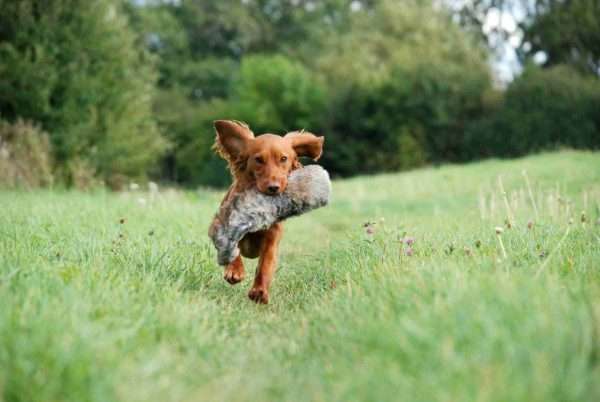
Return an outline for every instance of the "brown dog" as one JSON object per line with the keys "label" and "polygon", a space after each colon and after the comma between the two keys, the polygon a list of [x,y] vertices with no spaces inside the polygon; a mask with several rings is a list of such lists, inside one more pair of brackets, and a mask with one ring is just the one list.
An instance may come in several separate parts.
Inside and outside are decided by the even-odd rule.
{"label": "brown dog", "polygon": [[[219,120],[214,122],[216,133],[215,150],[227,161],[234,181],[221,204],[219,214],[227,213],[224,207],[233,195],[254,187],[264,194],[276,196],[286,189],[288,177],[291,171],[301,167],[298,157],[306,156],[318,160],[322,153],[324,138],[305,132],[294,132],[281,136],[270,134],[255,136],[248,126],[237,121]],[[248,295],[251,300],[265,304],[269,302],[269,289],[275,269],[279,242],[282,236],[283,224],[278,222],[266,230],[247,234],[239,243],[241,255],[248,258],[259,258],[254,283]],[[231,284],[239,283],[244,277],[244,267],[242,259],[239,255],[225,270],[224,279]],[[217,225],[221,222],[217,217],[211,226]]]}

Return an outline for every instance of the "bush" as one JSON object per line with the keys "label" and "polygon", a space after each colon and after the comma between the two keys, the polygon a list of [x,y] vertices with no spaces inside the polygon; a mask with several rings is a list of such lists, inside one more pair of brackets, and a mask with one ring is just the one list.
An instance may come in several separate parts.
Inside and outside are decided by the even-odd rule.
{"label": "bush", "polygon": [[0,113],[5,120],[14,121],[20,117],[38,122],[49,132],[58,164],[67,165],[75,159],[82,160],[100,176],[108,179],[115,175],[142,175],[151,170],[166,145],[154,122],[151,111],[155,77],[152,60],[135,46],[135,37],[122,14],[119,0],[25,0],[17,2],[0,1]]}
{"label": "bush", "polygon": [[375,84],[356,86],[344,94],[332,105],[330,137],[328,141],[329,147],[324,157],[325,163],[335,171],[344,175],[362,172],[393,171],[422,165],[427,162],[464,160],[466,156],[464,150],[465,144],[464,129],[468,121],[482,110],[483,95],[489,87],[489,77],[485,71],[470,71],[459,68],[453,69],[448,66],[425,63],[411,67],[398,66],[386,78]]}
{"label": "bush", "polygon": [[258,133],[270,132],[281,133],[304,128],[317,131],[322,120],[326,102],[326,95],[324,87],[316,77],[305,67],[282,56],[268,56],[258,55],[244,58],[241,64],[238,78],[232,83],[232,118],[247,122],[254,131]]}
{"label": "bush", "polygon": [[9,188],[33,188],[53,185],[51,148],[48,135],[32,124],[19,119],[13,125],[0,120],[0,187]]}
{"label": "bush", "polygon": [[333,99],[329,104],[326,134],[328,146],[322,162],[333,172],[343,175],[405,169],[431,162],[464,159],[464,129],[468,121],[482,112],[484,95],[492,85],[484,51],[475,40],[459,28],[447,14],[429,2],[406,2],[400,7],[396,1],[383,0],[372,12],[353,21],[350,32],[333,39],[328,53],[317,64],[327,79]]}
{"label": "bush", "polygon": [[194,109],[194,116],[189,132],[194,134],[188,140],[180,144],[173,156],[173,166],[176,172],[178,181],[191,185],[200,185],[218,187],[224,187],[231,183],[231,178],[225,162],[211,150],[215,139],[215,131],[213,125],[214,120],[233,116],[230,111],[230,104],[223,100],[215,99]]}
{"label": "bush", "polygon": [[549,69],[530,67],[508,87],[504,99],[489,116],[472,124],[467,131],[469,146],[474,157],[480,157],[497,155],[504,156],[517,156],[532,152],[563,146],[586,149],[600,149],[600,82],[595,78],[586,78],[567,66],[557,66]]}

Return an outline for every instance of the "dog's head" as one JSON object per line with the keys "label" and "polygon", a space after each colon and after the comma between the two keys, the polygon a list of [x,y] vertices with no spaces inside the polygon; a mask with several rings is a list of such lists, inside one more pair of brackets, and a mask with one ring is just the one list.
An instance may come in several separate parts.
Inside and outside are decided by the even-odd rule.
{"label": "dog's head", "polygon": [[215,145],[217,152],[226,159],[235,178],[256,185],[257,189],[264,194],[273,195],[279,194],[285,190],[287,185],[287,179],[291,171],[301,166],[298,158],[304,156],[318,160],[322,153],[324,138],[307,132],[292,132],[282,136],[271,134],[264,134],[255,137],[252,131],[244,124],[239,122],[226,120],[216,120],[214,124],[217,134]]}

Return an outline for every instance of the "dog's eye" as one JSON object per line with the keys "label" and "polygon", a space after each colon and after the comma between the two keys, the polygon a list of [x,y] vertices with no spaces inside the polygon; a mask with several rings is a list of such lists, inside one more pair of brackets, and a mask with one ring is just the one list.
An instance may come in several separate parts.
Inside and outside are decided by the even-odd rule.
{"label": "dog's eye", "polygon": [[262,157],[258,156],[256,158],[255,156],[255,160],[258,164],[262,164],[264,163],[264,159]]}
{"label": "dog's eye", "polygon": [[284,157],[283,155],[280,159],[281,162],[286,162],[288,159],[288,157],[284,155]]}

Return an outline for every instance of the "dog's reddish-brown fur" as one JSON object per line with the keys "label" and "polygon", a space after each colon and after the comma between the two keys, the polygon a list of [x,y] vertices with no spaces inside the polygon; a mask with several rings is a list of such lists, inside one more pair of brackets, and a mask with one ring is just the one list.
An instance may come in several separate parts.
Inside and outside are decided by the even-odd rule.
{"label": "dog's reddish-brown fur", "polygon": [[[217,134],[215,144],[216,151],[227,161],[233,177],[233,182],[223,201],[218,215],[213,222],[213,226],[225,220],[219,219],[219,215],[227,213],[226,208],[229,199],[235,194],[254,187],[263,193],[270,195],[276,195],[284,191],[287,185],[287,179],[291,171],[300,167],[299,157],[306,156],[316,160],[321,156],[324,138],[305,132],[293,132],[283,136],[264,134],[256,137],[246,124],[235,121],[219,120],[214,123]],[[254,302],[267,304],[269,300],[269,291],[276,265],[279,244],[283,233],[283,223],[276,223],[264,231],[247,234],[239,243],[241,255],[248,258],[259,258],[253,285],[248,295]],[[239,255],[225,270],[224,279],[231,284],[236,284],[243,280],[245,274],[243,260]]]}

